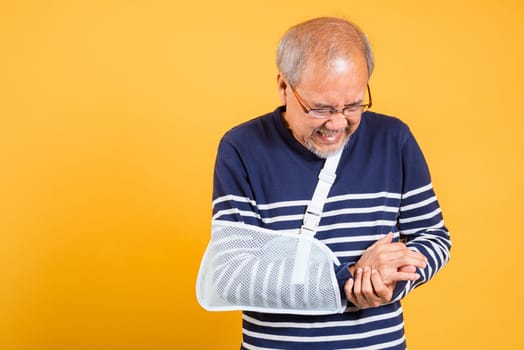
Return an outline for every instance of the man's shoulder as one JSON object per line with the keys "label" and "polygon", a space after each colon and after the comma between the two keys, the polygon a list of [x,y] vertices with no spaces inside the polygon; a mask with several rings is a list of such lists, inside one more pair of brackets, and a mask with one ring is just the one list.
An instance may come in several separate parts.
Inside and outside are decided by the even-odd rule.
{"label": "man's shoulder", "polygon": [[222,140],[229,142],[236,144],[236,143],[254,142],[257,140],[267,139],[276,129],[275,125],[278,112],[276,109],[275,111],[262,115],[256,117],[235,126],[225,133]]}
{"label": "man's shoulder", "polygon": [[410,134],[410,131],[408,126],[405,122],[400,119],[396,117],[384,114],[368,111],[363,116],[364,122],[366,126],[365,129],[370,133],[378,135],[387,135],[400,137],[404,137]]}
{"label": "man's shoulder", "polygon": [[373,128],[384,129],[394,128],[395,129],[403,129],[407,128],[407,124],[400,119],[396,117],[388,115],[370,111],[364,113],[364,117],[368,125]]}

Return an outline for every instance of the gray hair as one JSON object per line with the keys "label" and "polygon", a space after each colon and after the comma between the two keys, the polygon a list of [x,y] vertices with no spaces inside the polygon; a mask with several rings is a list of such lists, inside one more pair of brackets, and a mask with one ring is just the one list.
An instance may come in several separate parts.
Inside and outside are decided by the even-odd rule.
{"label": "gray hair", "polygon": [[276,62],[278,68],[291,85],[296,86],[300,81],[301,75],[306,64],[313,60],[324,60],[324,64],[328,65],[337,57],[348,57],[356,53],[364,55],[367,64],[368,76],[371,76],[374,66],[374,62],[373,53],[369,42],[363,31],[356,25],[344,19],[328,17],[320,17],[296,25],[290,28],[284,35],[280,41],[277,49]]}

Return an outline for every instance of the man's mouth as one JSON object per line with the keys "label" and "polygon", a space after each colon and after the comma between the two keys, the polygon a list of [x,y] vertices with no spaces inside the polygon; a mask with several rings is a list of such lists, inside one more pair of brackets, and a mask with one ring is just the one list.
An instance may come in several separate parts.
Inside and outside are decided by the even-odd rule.
{"label": "man's mouth", "polygon": [[315,131],[318,136],[324,141],[328,142],[332,142],[337,141],[343,132],[343,130],[331,130],[324,128],[320,128]]}

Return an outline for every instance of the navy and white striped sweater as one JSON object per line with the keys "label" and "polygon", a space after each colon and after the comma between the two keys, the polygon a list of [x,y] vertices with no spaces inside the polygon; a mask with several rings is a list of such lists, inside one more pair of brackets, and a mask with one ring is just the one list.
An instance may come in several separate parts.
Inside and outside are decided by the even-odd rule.
{"label": "navy and white striped sweater", "polygon": [[[365,249],[390,231],[398,232],[395,238],[404,237],[409,247],[424,254],[428,260],[427,268],[416,271],[422,276],[418,281],[397,283],[392,302],[377,308],[357,309],[349,305],[345,313],[323,316],[286,315],[243,312],[243,349],[405,349],[402,309],[399,301],[411,290],[427,281],[447,263],[451,244],[432,185],[429,172],[423,155],[407,126],[398,119],[366,111],[359,126],[344,149],[337,173],[337,177],[328,197],[316,237],[330,248],[342,263],[337,272],[341,287],[348,277],[347,267],[357,262]],[[213,220],[235,221],[275,230],[299,233],[305,210],[311,198],[324,162],[300,144],[285,126],[281,114],[283,106],[273,112],[247,122],[232,129],[221,140],[215,166],[213,204]]]}

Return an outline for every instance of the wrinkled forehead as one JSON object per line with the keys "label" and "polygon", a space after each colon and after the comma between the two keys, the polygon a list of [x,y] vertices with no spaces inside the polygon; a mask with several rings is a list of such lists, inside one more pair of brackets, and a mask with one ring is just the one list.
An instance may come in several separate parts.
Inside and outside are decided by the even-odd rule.
{"label": "wrinkled forehead", "polygon": [[326,80],[330,80],[340,78],[367,82],[368,76],[368,69],[365,57],[361,54],[357,52],[350,55],[338,56],[331,57],[328,59],[325,57],[313,57],[305,63],[301,73],[301,77],[298,85],[305,83],[307,84],[312,81],[320,82]]}

